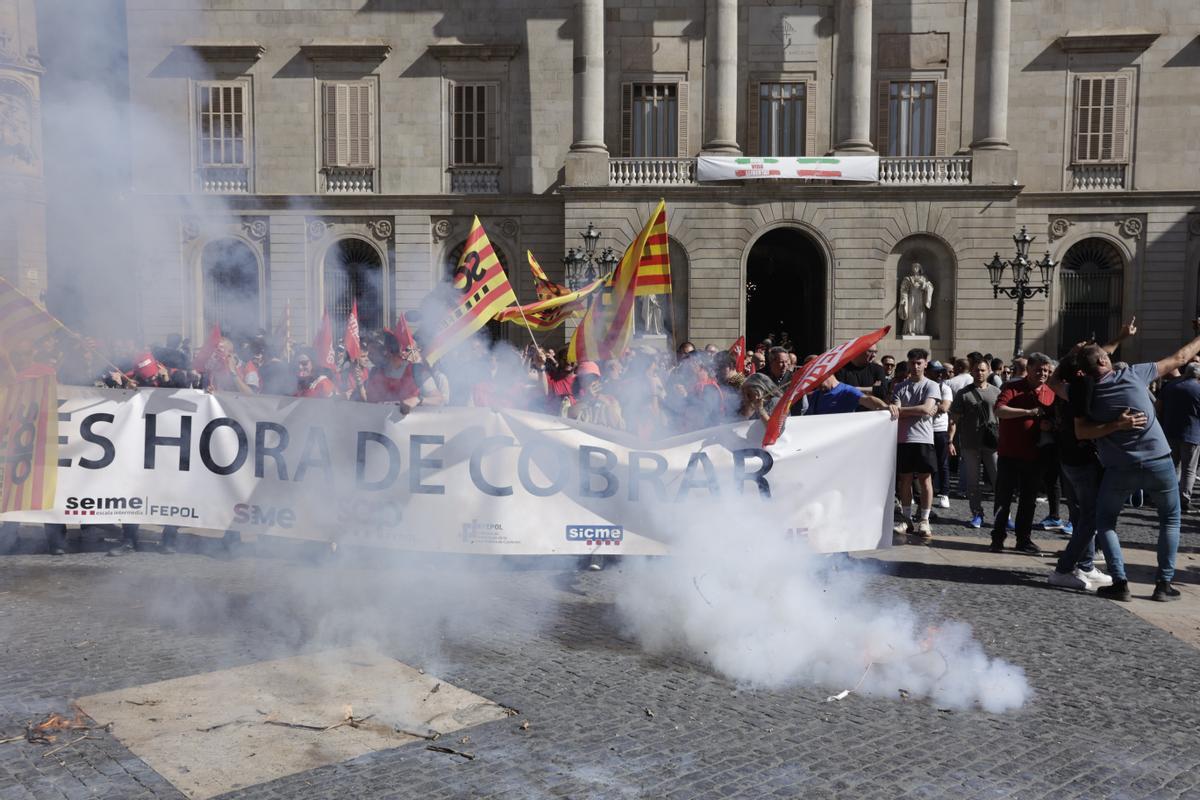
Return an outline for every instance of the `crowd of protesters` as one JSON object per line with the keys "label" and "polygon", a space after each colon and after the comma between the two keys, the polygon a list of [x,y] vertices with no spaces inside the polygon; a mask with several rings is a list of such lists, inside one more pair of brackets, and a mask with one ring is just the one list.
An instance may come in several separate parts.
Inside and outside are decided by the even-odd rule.
{"label": "crowd of protesters", "polygon": [[[977,352],[941,363],[919,348],[908,351],[902,362],[872,346],[790,409],[795,416],[887,409],[898,422],[896,459],[898,520],[893,543],[932,540],[932,508],[948,508],[952,484],[967,497],[971,528],[990,528],[992,552],[1003,552],[1010,532],[1016,553],[1040,554],[1033,530],[1058,531],[1071,538],[1049,579],[1052,584],[1126,601],[1130,596],[1115,526],[1122,506],[1152,501],[1160,517],[1159,563],[1154,600],[1173,600],[1180,594],[1172,583],[1181,509],[1189,511],[1200,451],[1200,338],[1162,361],[1132,366],[1108,360],[1123,339],[1137,332],[1132,320],[1110,344],[1081,343],[1058,362],[1039,352],[1007,361]],[[105,348],[90,340],[61,336],[15,358],[13,368],[33,375],[53,368],[62,383],[122,388],[171,387],[395,404],[404,414],[419,406],[471,406],[536,411],[657,438],[740,420],[766,421],[803,358],[784,342],[759,342],[740,365],[732,352],[683,342],[675,352],[635,345],[615,360],[571,363],[566,352],[529,345],[522,350],[478,336],[430,367],[413,338],[400,330],[363,333],[361,354],[353,359],[341,345],[325,353],[271,341],[264,331],[240,340],[212,339],[196,354],[185,340],[174,336],[161,346],[139,348],[120,340]],[[63,552],[62,526],[47,526],[51,552]],[[137,526],[128,526],[117,554],[135,548]],[[1108,574],[1094,566],[1097,542],[1104,553]],[[173,550],[176,528],[164,532],[163,547]],[[1039,501],[1048,503],[1047,516],[1035,523]],[[985,491],[992,493],[991,514],[984,507]],[[1060,518],[1060,499],[1069,508],[1069,518]]]}

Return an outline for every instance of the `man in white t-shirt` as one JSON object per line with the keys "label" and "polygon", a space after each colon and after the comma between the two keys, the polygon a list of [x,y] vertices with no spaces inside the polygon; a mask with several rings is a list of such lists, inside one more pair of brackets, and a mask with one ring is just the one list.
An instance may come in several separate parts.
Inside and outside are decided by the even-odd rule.
{"label": "man in white t-shirt", "polygon": [[[924,376],[929,354],[923,348],[914,348],[907,353],[908,377],[894,387],[893,416],[898,416],[897,463],[898,491],[903,521],[894,528],[894,543],[903,543],[906,534],[913,533],[926,543],[933,538],[929,520],[933,496],[932,476],[936,469],[932,420],[941,402],[941,390],[937,384]],[[917,523],[913,523],[912,496],[914,479],[920,483],[920,515]]]}
{"label": "man in white t-shirt", "polygon": [[950,378],[946,377],[945,367],[939,361],[933,361],[926,373],[937,383],[940,394],[937,410],[933,418],[934,443],[936,470],[934,474],[934,504],[941,508],[949,508],[949,419],[948,412],[954,397],[954,391],[950,385]]}

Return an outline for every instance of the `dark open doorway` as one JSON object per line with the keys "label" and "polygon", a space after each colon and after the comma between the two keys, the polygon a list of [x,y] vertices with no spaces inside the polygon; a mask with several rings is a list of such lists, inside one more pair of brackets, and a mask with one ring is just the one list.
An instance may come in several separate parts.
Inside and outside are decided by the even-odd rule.
{"label": "dark open doorway", "polygon": [[805,233],[791,228],[781,228],[766,233],[753,245],[747,261],[746,280],[746,297],[747,343],[751,348],[769,336],[776,345],[786,338],[800,357],[826,349],[825,288],[825,259],[818,245]]}

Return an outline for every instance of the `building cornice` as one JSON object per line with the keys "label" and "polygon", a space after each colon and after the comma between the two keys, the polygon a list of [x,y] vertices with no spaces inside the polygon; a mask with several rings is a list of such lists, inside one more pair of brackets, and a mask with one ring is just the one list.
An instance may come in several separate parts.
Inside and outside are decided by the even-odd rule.
{"label": "building cornice", "polygon": [[1058,46],[1064,51],[1070,53],[1126,52],[1140,52],[1146,50],[1161,34],[1148,31],[1116,30],[1109,31],[1068,32],[1057,39]]}
{"label": "building cornice", "polygon": [[1193,204],[1200,208],[1200,191],[1192,190],[1132,190],[1128,191],[1101,191],[1093,192],[1071,191],[1042,192],[1028,191],[1021,193],[1019,199],[1022,203],[1056,205],[1067,203],[1076,204],[1083,202],[1093,206],[1100,205],[1119,207],[1137,204],[1156,204],[1165,203],[1179,205]]}
{"label": "building cornice", "polygon": [[467,61],[471,62],[486,61],[508,61],[513,59],[520,50],[520,45],[511,43],[477,44],[446,43],[440,44],[428,45],[427,52],[438,61]]}
{"label": "building cornice", "polygon": [[598,187],[561,187],[558,191],[568,200],[586,199],[618,201],[628,199],[645,201],[666,197],[676,202],[704,202],[710,200],[751,204],[784,200],[834,200],[879,202],[942,199],[982,199],[1008,201],[1019,195],[1023,186],[999,184],[946,186],[927,185],[915,186],[844,185],[779,184],[762,185],[766,182],[755,182],[754,187],[702,184],[679,186]]}
{"label": "building cornice", "polygon": [[306,41],[300,45],[300,52],[311,61],[384,61],[389,55],[392,48],[386,41],[376,39],[347,41]]}
{"label": "building cornice", "polygon": [[201,58],[207,61],[244,61],[255,62],[259,60],[265,52],[265,47],[258,42],[247,40],[187,40],[177,47],[181,49],[190,50]]}

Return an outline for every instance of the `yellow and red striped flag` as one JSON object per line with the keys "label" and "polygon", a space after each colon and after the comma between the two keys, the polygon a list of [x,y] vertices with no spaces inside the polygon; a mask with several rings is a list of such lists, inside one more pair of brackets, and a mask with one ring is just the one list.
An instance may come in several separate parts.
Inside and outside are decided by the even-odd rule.
{"label": "yellow and red striped flag", "polygon": [[58,418],[56,380],[53,371],[43,375],[23,379],[0,387],[0,503],[0,512],[47,509],[54,506],[58,461]]}
{"label": "yellow and red striped flag", "polygon": [[636,289],[636,296],[672,293],[668,235],[665,203],[661,201],[655,213],[646,242],[645,249],[638,267]]}
{"label": "yellow and red striped flag", "polygon": [[552,297],[521,306],[512,306],[501,310],[496,316],[496,320],[511,322],[531,330],[540,332],[554,329],[562,324],[573,315],[586,310],[589,295],[604,285],[606,278],[601,278],[579,290]]}
{"label": "yellow and red striped flag", "polygon": [[463,293],[458,302],[441,322],[432,342],[425,352],[426,361],[432,364],[485,325],[504,308],[517,302],[515,293],[477,215],[473,220],[464,250],[454,275],[453,286]]}
{"label": "yellow and red striped flag", "polygon": [[0,350],[8,354],[21,347],[30,345],[46,336],[61,330],[66,330],[64,325],[33,300],[21,292],[4,278],[0,278]]}
{"label": "yellow and red striped flag", "polygon": [[[571,340],[568,352],[568,361],[577,363],[583,361],[598,361],[619,357],[627,347],[633,333],[635,303],[641,266],[647,250],[647,242],[661,228],[665,250],[665,202],[661,200],[638,235],[626,250],[609,281],[611,286],[611,302],[605,302],[603,294],[594,299]],[[648,282],[647,286],[662,285],[660,276],[654,285]],[[661,293],[660,288],[653,291],[646,290],[645,294]],[[669,292],[669,262],[666,285]]]}
{"label": "yellow and red striped flag", "polygon": [[527,250],[527,259],[535,284],[535,290],[539,300],[546,300],[571,294],[571,290],[566,286],[556,283],[549,278],[532,253]]}

